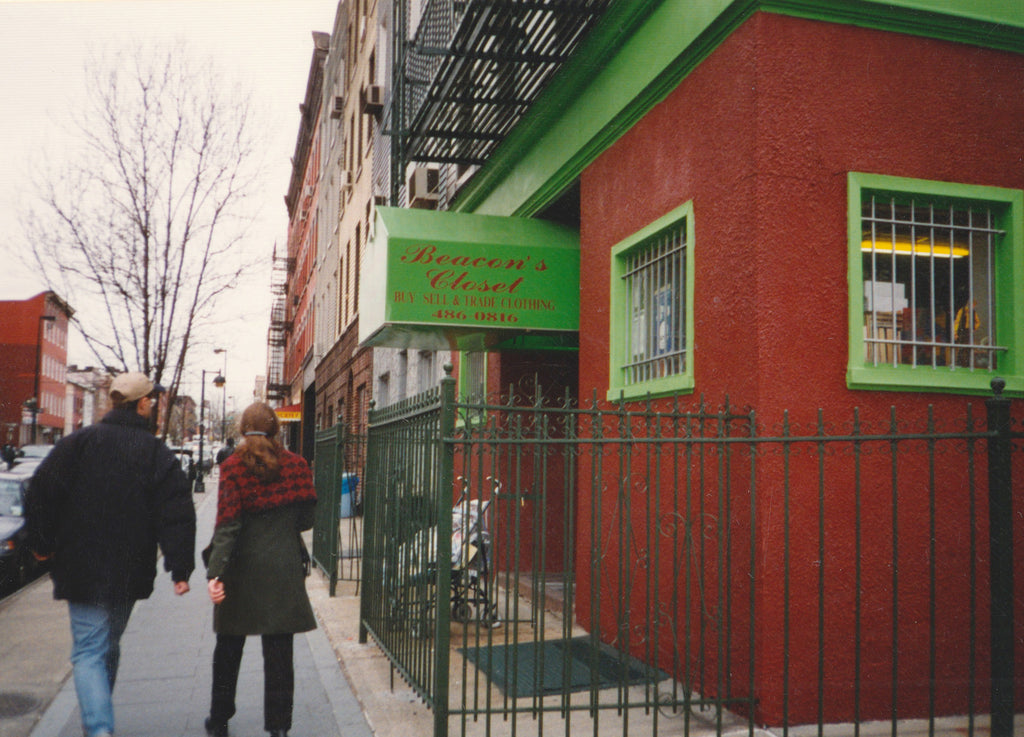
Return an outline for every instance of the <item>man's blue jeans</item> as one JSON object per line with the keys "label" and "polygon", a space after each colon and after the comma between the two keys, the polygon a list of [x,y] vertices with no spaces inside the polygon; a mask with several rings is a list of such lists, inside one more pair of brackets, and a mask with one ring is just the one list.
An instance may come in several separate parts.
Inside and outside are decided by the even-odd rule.
{"label": "man's blue jeans", "polygon": [[112,693],[115,684],[120,654],[120,639],[126,627],[134,602],[128,602],[116,605],[101,605],[69,602],[70,625],[73,640],[71,658],[74,680],[85,734],[89,737],[114,732]]}

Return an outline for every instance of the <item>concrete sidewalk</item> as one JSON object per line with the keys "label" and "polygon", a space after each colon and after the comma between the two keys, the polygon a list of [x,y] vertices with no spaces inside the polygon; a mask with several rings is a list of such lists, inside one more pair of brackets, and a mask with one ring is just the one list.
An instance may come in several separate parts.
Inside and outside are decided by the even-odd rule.
{"label": "concrete sidewalk", "polygon": [[[117,734],[127,737],[168,737],[204,735],[203,721],[209,709],[212,654],[216,637],[212,630],[212,607],[206,593],[202,568],[192,576],[192,592],[182,597],[174,596],[168,575],[161,570],[152,598],[137,603],[122,642],[122,660],[114,696]],[[296,637],[294,655],[296,683],[292,734],[296,737],[368,737],[372,734],[362,710],[344,674],[323,626]],[[263,735],[263,674],[260,641],[256,636],[247,640],[238,686],[238,712],[228,725],[232,737]],[[31,732],[31,737],[79,737],[82,733],[73,681],[68,677]],[[211,537],[215,514],[215,494],[197,496],[197,546],[201,548]],[[50,600],[46,618],[67,620],[65,604]],[[34,585],[50,587],[48,580]],[[206,488],[216,488],[212,478]]]}

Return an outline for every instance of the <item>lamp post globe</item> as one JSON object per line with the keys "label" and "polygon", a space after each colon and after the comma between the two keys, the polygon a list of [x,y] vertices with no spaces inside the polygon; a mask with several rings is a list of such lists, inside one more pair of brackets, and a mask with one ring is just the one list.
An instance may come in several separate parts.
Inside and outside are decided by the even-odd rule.
{"label": "lamp post globe", "polygon": [[227,348],[217,348],[213,350],[215,354],[223,354],[224,358],[223,363],[223,369],[220,375],[214,381],[215,385],[222,389],[222,406],[221,429],[221,439],[222,445],[226,440],[226,374],[227,352]]}

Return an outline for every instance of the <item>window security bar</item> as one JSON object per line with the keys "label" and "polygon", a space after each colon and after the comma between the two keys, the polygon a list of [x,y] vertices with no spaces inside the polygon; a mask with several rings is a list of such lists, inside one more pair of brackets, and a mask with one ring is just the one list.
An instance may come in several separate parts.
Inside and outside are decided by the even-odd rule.
{"label": "window security bar", "polygon": [[627,383],[632,384],[681,373],[685,370],[688,350],[685,328],[685,259],[686,251],[685,230],[680,226],[659,235],[629,256],[626,269],[622,276],[627,292],[627,302],[630,306],[629,324],[627,330],[629,336],[627,360],[622,365]]}
{"label": "window security bar", "polygon": [[995,255],[1005,231],[997,227],[994,209],[872,197],[865,204],[862,216],[865,304],[865,359],[873,365],[901,365],[996,370],[998,356],[1008,348],[996,344],[995,291]]}

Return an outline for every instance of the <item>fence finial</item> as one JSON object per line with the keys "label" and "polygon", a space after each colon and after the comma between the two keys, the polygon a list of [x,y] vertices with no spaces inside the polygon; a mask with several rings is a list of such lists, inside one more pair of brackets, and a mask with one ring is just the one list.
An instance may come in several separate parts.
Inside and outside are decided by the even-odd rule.
{"label": "fence finial", "polygon": [[1000,377],[996,377],[991,380],[990,385],[996,398],[1000,398],[1003,391],[1006,385],[1006,383],[1004,379]]}

